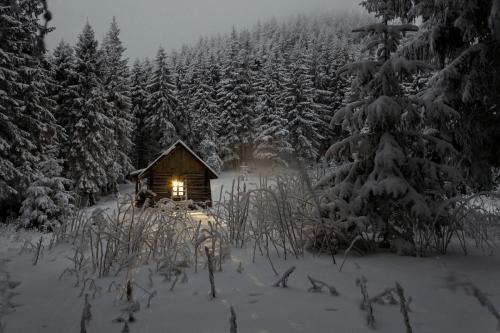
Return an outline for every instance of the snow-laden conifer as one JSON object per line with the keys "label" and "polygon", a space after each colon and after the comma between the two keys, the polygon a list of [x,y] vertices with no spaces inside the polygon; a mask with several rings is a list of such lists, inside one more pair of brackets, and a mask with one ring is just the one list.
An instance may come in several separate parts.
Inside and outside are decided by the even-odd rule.
{"label": "snow-laden conifer", "polygon": [[150,143],[152,146],[153,154],[158,154],[162,149],[166,149],[177,139],[178,135],[177,129],[175,125],[177,121],[176,113],[178,105],[178,100],[176,94],[176,89],[170,68],[167,62],[167,57],[163,48],[160,48],[157,54],[154,71],[147,88],[149,92],[147,100],[148,116],[146,117],[145,124],[146,131],[150,134]]}
{"label": "snow-laden conifer", "polygon": [[79,36],[75,49],[75,72],[77,83],[74,87],[77,97],[73,99],[73,104],[69,114],[71,126],[68,131],[69,145],[66,166],[74,182],[76,191],[80,194],[88,198],[89,204],[95,203],[94,194],[109,185],[108,170],[113,155],[114,127],[112,120],[109,116],[111,107],[102,79],[102,59],[98,49],[98,43],[95,38],[95,33],[88,22]]}
{"label": "snow-laden conifer", "polygon": [[429,99],[424,95],[408,97],[403,92],[401,80],[418,71],[427,70],[429,66],[423,62],[409,60],[396,52],[404,33],[419,30],[416,26],[409,24],[389,24],[395,17],[400,8],[391,1],[366,1],[362,3],[370,12],[375,12],[382,21],[355,30],[365,37],[366,49],[371,51],[370,56],[360,61],[346,65],[338,72],[356,77],[353,83],[354,95],[353,101],[345,106],[334,115],[334,122],[342,125],[348,136],[330,147],[326,156],[344,164],[322,180],[332,184],[323,207],[330,217],[359,232],[368,227],[376,234],[379,230],[387,241],[396,236],[411,240],[419,231],[444,229],[450,222],[444,212],[438,212],[442,203],[455,194],[459,177],[453,164],[456,151],[449,141],[449,127],[457,118],[457,113],[442,101]]}
{"label": "snow-laden conifer", "polygon": [[124,56],[125,49],[120,39],[120,30],[114,17],[109,30],[105,37],[102,46],[103,64],[103,81],[109,103],[108,116],[112,121],[113,127],[113,137],[110,164],[107,169],[108,173],[108,188],[117,191],[117,183],[122,183],[133,168],[130,157],[132,149],[132,143],[133,117],[131,109],[130,88],[128,61]]}

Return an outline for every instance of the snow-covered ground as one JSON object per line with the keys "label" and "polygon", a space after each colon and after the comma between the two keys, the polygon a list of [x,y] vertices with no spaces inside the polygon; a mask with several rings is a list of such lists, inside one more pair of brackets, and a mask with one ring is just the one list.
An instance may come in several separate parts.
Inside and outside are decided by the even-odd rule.
{"label": "snow-covered ground", "polygon": [[[272,286],[278,280],[265,257],[258,256],[252,263],[252,249],[232,250],[230,259],[224,263],[222,271],[215,274],[215,283],[218,295],[216,299],[210,300],[208,272],[200,266],[196,274],[192,266],[185,270],[188,279],[186,283],[178,282],[170,292],[171,282],[163,282],[163,277],[154,274],[150,284],[148,267],[142,267],[135,274],[134,281],[149,292],[157,291],[148,309],[148,295],[138,287],[134,288],[134,297],[140,302],[141,308],[135,315],[136,321],[130,324],[130,332],[202,332],[206,333],[229,332],[230,305],[235,308],[239,332],[373,332],[365,325],[365,312],[359,309],[362,296],[354,281],[361,276],[366,276],[369,296],[374,296],[398,282],[403,286],[407,298],[411,297],[410,321],[414,332],[430,333],[495,332],[499,324],[494,316],[471,295],[466,294],[463,289],[451,290],[447,284],[447,279],[452,273],[460,279],[469,280],[485,294],[496,308],[500,308],[500,256],[498,252],[486,253],[474,252],[465,257],[457,249],[449,255],[424,258],[402,257],[387,253],[363,257],[349,257],[341,273],[329,256],[314,256],[306,253],[305,258],[284,260],[276,257],[271,258],[280,274],[293,265],[296,269],[289,279],[289,289]],[[69,274],[58,279],[64,269],[70,266],[71,245],[60,245],[44,252],[37,265],[33,266],[33,253],[19,253],[25,239],[38,239],[38,234],[5,230],[0,237],[0,281],[22,281],[14,290],[17,294],[9,301],[16,306],[12,311],[0,311],[4,332],[65,332],[80,332],[80,319],[84,303],[80,287],[75,287],[75,278]],[[90,297],[92,318],[87,328],[87,332],[122,332],[123,323],[113,323],[125,305],[112,285],[124,283],[125,277],[120,275],[94,280],[98,291]],[[388,305],[373,304],[377,332],[405,332],[399,305]],[[321,293],[309,292],[308,275],[335,287],[340,296],[330,295],[326,290]],[[231,173],[214,182],[213,195],[217,196],[217,187],[223,184],[226,189],[238,173]],[[104,198],[97,208],[113,209],[114,198]],[[8,289],[2,287],[0,292],[4,306]],[[241,262],[244,270],[240,273],[236,270]],[[249,182],[255,181],[256,177],[249,177]],[[121,191],[131,191],[130,186]]]}

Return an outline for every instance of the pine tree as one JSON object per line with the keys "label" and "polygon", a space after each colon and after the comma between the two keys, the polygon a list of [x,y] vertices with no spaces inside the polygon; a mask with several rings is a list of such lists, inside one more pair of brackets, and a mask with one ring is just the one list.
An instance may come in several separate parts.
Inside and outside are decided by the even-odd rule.
{"label": "pine tree", "polygon": [[23,49],[26,42],[25,35],[20,18],[20,9],[13,3],[4,1],[0,7],[0,25],[2,30],[0,36],[0,91],[0,130],[0,210],[5,212],[0,216],[5,217],[6,206],[12,203],[12,198],[19,196],[18,180],[24,175],[17,169],[16,160],[13,155],[20,155],[29,154],[33,146],[29,138],[29,134],[21,129],[16,121],[17,114],[21,112],[22,104],[20,93],[23,87],[18,67],[23,65],[22,57],[17,53]]}
{"label": "pine tree", "polygon": [[313,102],[314,90],[312,79],[310,74],[310,59],[306,49],[296,47],[291,57],[289,67],[284,79],[283,90],[280,100],[284,110],[287,121],[286,129],[289,131],[289,141],[292,145],[294,149],[294,155],[301,160],[306,161],[315,161],[318,156],[318,150],[320,142],[323,138],[319,130],[321,119],[319,115],[320,106]]}
{"label": "pine tree", "polygon": [[45,161],[52,161],[54,157],[50,153],[48,147],[58,147],[60,139],[64,136],[63,131],[57,124],[53,114],[54,110],[54,103],[49,97],[48,88],[52,85],[48,65],[38,42],[38,34],[44,35],[47,31],[46,27],[41,25],[39,18],[45,11],[44,3],[37,1],[20,1],[3,4],[0,8],[1,35],[0,70],[0,102],[1,129],[0,134],[0,204],[3,218],[7,212],[4,205],[17,206],[22,200],[26,200],[30,195],[31,183],[41,175],[49,180],[60,178],[59,173],[50,173],[39,167]]}
{"label": "pine tree", "polygon": [[38,163],[37,170],[30,185],[26,191],[26,195],[20,211],[21,214],[20,219],[23,226],[29,228],[35,227],[44,229],[48,231],[52,231],[54,227],[64,224],[72,214],[74,208],[73,204],[74,200],[73,193],[67,190],[71,187],[71,182],[66,178],[62,177],[62,162],[56,158],[57,154],[56,148],[44,147],[47,154]]}
{"label": "pine tree", "polygon": [[175,121],[174,126],[176,129],[177,137],[192,145],[196,143],[196,135],[193,129],[193,117],[189,114],[190,110],[190,106],[193,101],[194,84],[193,83],[193,69],[194,71],[193,56],[194,56],[188,48],[184,46],[180,55],[179,59],[176,63],[172,62],[171,67],[173,71],[172,77],[174,78],[177,101],[177,106],[174,111],[175,117],[174,115]]}
{"label": "pine tree", "polygon": [[[413,242],[416,233],[432,230],[438,234],[449,222],[445,212],[438,212],[442,203],[455,194],[459,177],[453,163],[456,151],[447,140],[450,124],[456,117],[456,112],[440,101],[432,101],[423,96],[411,98],[404,94],[400,81],[412,73],[427,69],[428,65],[418,61],[411,61],[396,53],[404,32],[418,30],[416,26],[404,23],[391,25],[399,9],[399,4],[389,0],[383,1],[363,1],[364,6],[371,12],[375,12],[382,21],[355,30],[367,38],[367,49],[375,51],[370,58],[346,65],[338,72],[357,76],[353,82],[354,100],[335,114],[334,121],[342,126],[349,135],[329,149],[327,156],[344,163],[322,182],[331,180],[333,185],[326,198],[324,208],[331,218],[355,233],[367,228],[388,241],[393,237],[401,237]],[[422,247],[421,252],[429,249]]]}
{"label": "pine tree", "polygon": [[145,129],[145,119],[147,115],[147,105],[148,91],[147,89],[148,79],[151,75],[153,71],[152,65],[148,59],[143,62],[136,60],[131,71],[131,98],[132,108],[134,116],[135,128],[133,139],[133,145],[134,149],[133,158],[134,165],[136,169],[140,169],[146,167],[149,161],[148,156],[147,138],[148,134]]}
{"label": "pine tree", "polygon": [[125,50],[119,37],[120,31],[115,18],[113,18],[111,25],[102,45],[104,86],[107,94],[110,107],[108,117],[113,121],[113,131],[114,135],[113,146],[111,150],[112,155],[110,159],[111,164],[107,167],[108,175],[108,185],[115,193],[117,190],[117,183],[123,183],[126,177],[133,169],[132,162],[129,156],[132,150],[132,142],[133,118],[131,110],[130,90],[128,66],[128,60],[122,56]]}
{"label": "pine tree", "polygon": [[[257,100],[255,112],[256,116],[254,123],[256,128],[254,157],[259,160],[269,161],[273,164],[282,165],[289,165],[287,160],[293,152],[292,146],[289,141],[289,133],[286,127],[287,121],[284,115],[283,109],[279,104],[279,96],[282,88],[284,71],[280,65],[283,60],[280,52],[278,48],[273,48],[267,51],[263,51],[262,58],[267,59],[262,68],[258,78],[255,82],[255,89],[257,93]],[[264,56],[267,52],[271,54]]]}
{"label": "pine tree", "polygon": [[196,61],[193,65],[193,69],[189,86],[191,91],[190,93],[191,97],[189,106],[190,124],[191,129],[188,143],[197,150],[202,141],[206,139],[212,141],[217,137],[217,124],[214,120],[216,116],[216,110],[217,106],[214,97],[215,94],[212,75],[214,74],[209,66],[204,54],[200,52],[197,57]]}
{"label": "pine tree", "polygon": [[410,58],[434,62],[439,70],[429,83],[433,97],[445,101],[454,107],[460,114],[461,120],[452,133],[454,144],[462,151],[461,167],[464,171],[469,189],[477,190],[494,188],[495,180],[491,168],[500,168],[500,130],[500,114],[499,110],[500,100],[500,29],[499,18],[500,4],[498,0],[464,0],[437,2],[430,0],[422,0],[410,11],[402,11],[399,16],[411,19],[418,17],[423,19],[421,32],[409,37],[410,41],[403,49],[405,55]]}
{"label": "pine tree", "polygon": [[[68,134],[73,126],[71,115],[73,101],[77,96],[74,86],[77,84],[75,70],[75,60],[73,48],[68,43],[61,41],[55,49],[51,58],[50,57],[53,84],[49,89],[49,93],[54,101],[55,105],[54,115],[57,121],[57,124],[63,128]],[[60,155],[63,159],[68,155],[69,147],[67,134],[61,141]]]}
{"label": "pine tree", "polygon": [[225,61],[222,71],[223,78],[220,82],[217,91],[217,101],[220,112],[220,121],[223,126],[221,136],[221,141],[223,145],[222,154],[225,162],[232,163],[245,162],[248,154],[247,150],[253,140],[251,126],[253,118],[252,110],[255,97],[252,88],[250,69],[250,45],[247,39],[241,40],[233,27],[230,50]]}
{"label": "pine tree", "polygon": [[78,193],[87,197],[91,206],[95,203],[94,193],[109,186],[107,169],[110,164],[113,153],[114,125],[109,116],[111,106],[108,102],[108,97],[102,81],[102,60],[98,50],[98,43],[95,38],[95,33],[88,22],[79,36],[75,51],[76,62],[75,67],[75,73],[77,77],[77,83],[74,87],[77,95],[73,102],[70,114],[72,126],[68,132],[69,140],[69,150],[66,163],[66,167],[75,183],[75,188]]}
{"label": "pine tree", "polygon": [[148,115],[145,122],[145,128],[151,139],[150,143],[153,148],[153,155],[159,154],[163,149],[167,149],[178,137],[177,129],[175,125],[178,123],[178,118],[176,113],[178,104],[178,100],[176,94],[176,90],[170,69],[167,63],[167,58],[164,49],[160,47],[156,59],[154,72],[148,85],[149,95],[147,101]]}

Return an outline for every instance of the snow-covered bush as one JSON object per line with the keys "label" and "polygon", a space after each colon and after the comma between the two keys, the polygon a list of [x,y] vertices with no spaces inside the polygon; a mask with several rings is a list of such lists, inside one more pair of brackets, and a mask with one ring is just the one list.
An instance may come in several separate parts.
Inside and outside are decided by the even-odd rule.
{"label": "snow-covered bush", "polygon": [[53,228],[63,224],[71,217],[74,208],[73,204],[74,200],[73,194],[67,190],[70,185],[70,181],[61,176],[62,168],[60,164],[57,160],[51,158],[40,163],[39,169],[35,176],[35,178],[26,191],[26,197],[22,203],[20,220],[23,226],[29,228],[33,227],[42,228],[48,230],[53,230]]}

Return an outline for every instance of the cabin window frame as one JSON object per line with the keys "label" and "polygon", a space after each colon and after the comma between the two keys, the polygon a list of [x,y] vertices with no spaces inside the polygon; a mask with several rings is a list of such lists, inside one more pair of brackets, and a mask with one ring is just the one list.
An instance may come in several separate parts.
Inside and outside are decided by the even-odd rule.
{"label": "cabin window frame", "polygon": [[171,181],[171,193],[172,199],[181,199],[186,197],[187,193],[186,182],[185,178],[181,177],[173,177]]}

